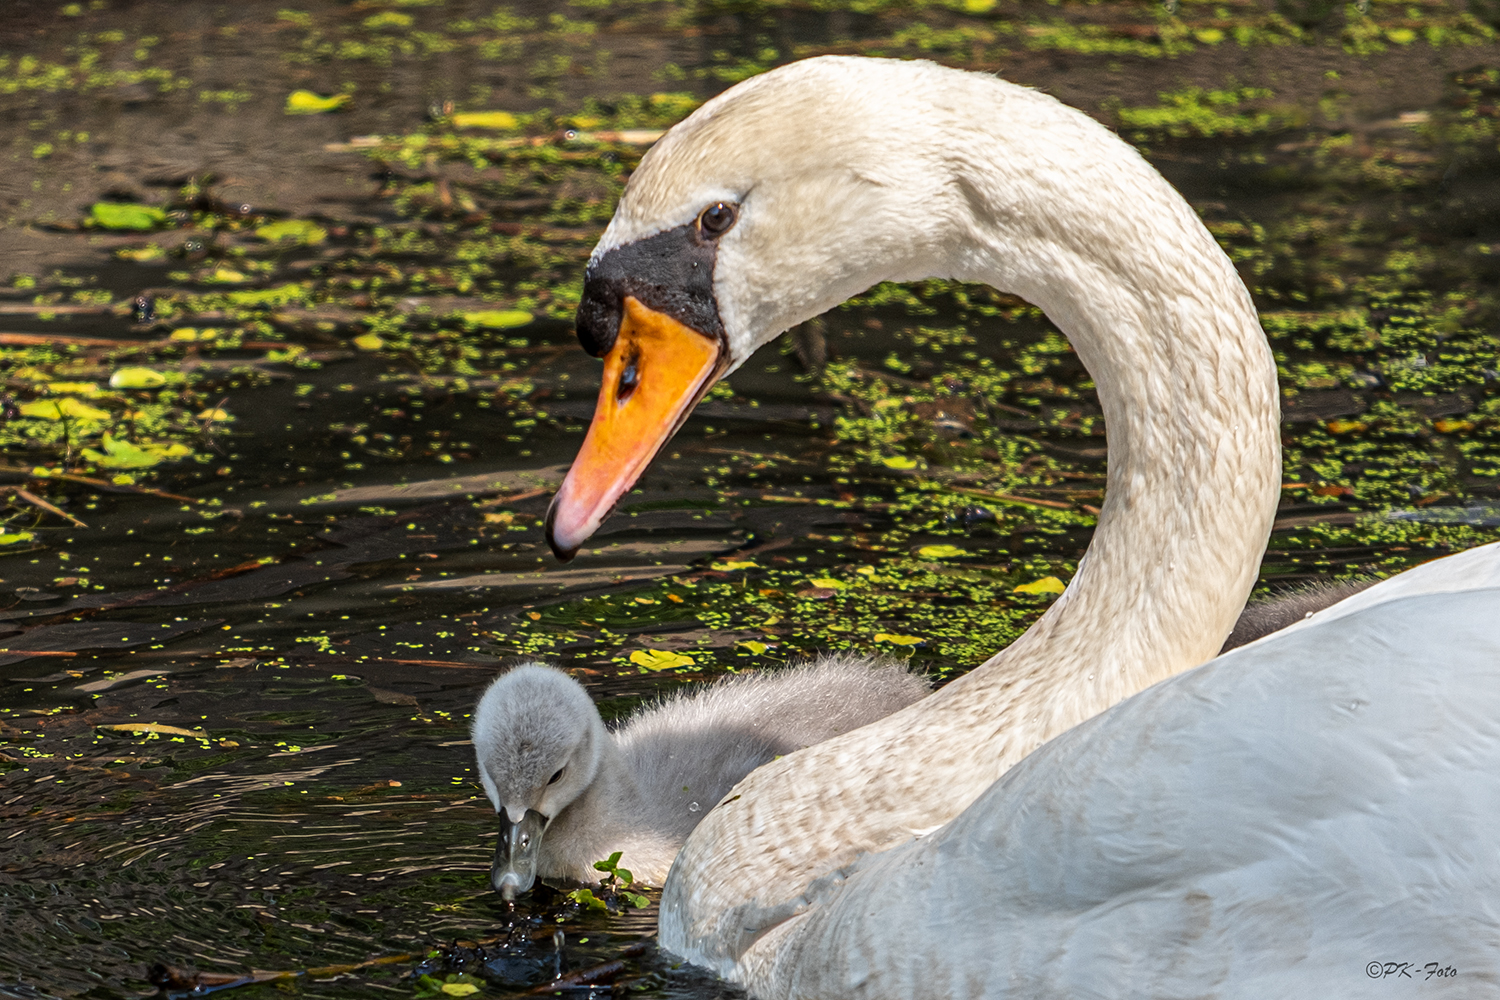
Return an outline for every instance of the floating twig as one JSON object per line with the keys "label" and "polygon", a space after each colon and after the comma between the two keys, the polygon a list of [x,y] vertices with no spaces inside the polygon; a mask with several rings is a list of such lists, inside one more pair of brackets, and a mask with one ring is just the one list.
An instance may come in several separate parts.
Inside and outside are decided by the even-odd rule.
{"label": "floating twig", "polygon": [[527,995],[543,995],[568,989],[591,988],[609,984],[626,971],[626,963],[622,960],[616,959],[583,969],[568,973],[550,982],[527,991]]}
{"label": "floating twig", "polygon": [[11,491],[12,495],[43,510],[61,517],[79,527],[88,528],[85,523],[38,496],[23,488],[13,488]]}
{"label": "floating twig", "polygon": [[96,304],[92,305],[55,303],[51,304],[23,303],[0,303],[0,315],[35,315],[46,314],[69,315],[95,315],[112,313],[123,308],[126,304]]}
{"label": "floating twig", "polygon": [[498,506],[526,500],[545,495],[553,491],[549,488],[539,488],[508,496],[499,497],[476,504],[475,508],[482,508]]}
{"label": "floating twig", "polygon": [[1007,503],[1036,506],[1062,510],[1071,510],[1075,508],[1073,503],[1040,499],[963,487],[949,486],[948,491]]}
{"label": "floating twig", "polygon": [[167,340],[151,341],[90,337],[50,333],[46,334],[11,332],[0,332],[0,346],[40,346],[61,345],[85,347],[136,348],[173,345],[173,341]]}
{"label": "floating twig", "polygon": [[118,483],[72,473],[49,471],[40,473],[34,468],[7,466],[0,466],[0,472],[23,476],[29,479],[40,480],[60,479],[85,484],[111,492],[125,492],[145,494],[187,503],[200,504],[200,500],[147,487]]}

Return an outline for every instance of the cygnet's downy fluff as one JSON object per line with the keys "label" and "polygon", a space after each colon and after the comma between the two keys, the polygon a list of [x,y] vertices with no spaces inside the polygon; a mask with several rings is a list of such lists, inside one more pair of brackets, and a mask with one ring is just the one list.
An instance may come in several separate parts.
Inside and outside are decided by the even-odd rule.
{"label": "cygnet's downy fluff", "polygon": [[1269,597],[1252,599],[1242,612],[1233,630],[1221,649],[1220,654],[1257,640],[1284,628],[1367,589],[1379,581],[1374,579],[1350,581],[1326,581],[1309,583]]}
{"label": "cygnet's downy fluff", "polygon": [[586,881],[597,877],[593,862],[623,851],[621,862],[641,883],[661,885],[681,844],[706,813],[751,770],[777,757],[870,723],[922,698],[928,691],[927,683],[898,662],[831,656],[797,668],[732,677],[644,708],[614,733],[607,729],[585,689],[562,671],[530,662],[501,675],[483,694],[475,714],[472,733],[481,780],[502,822],[491,884],[508,898],[529,889],[537,876]]}

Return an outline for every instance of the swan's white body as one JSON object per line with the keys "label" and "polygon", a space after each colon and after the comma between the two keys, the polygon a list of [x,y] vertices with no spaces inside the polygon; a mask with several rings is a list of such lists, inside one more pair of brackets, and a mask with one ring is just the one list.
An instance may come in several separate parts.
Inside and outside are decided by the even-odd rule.
{"label": "swan's white body", "polygon": [[[1246,289],[1190,207],[1136,152],[1084,115],[1025,88],[928,64],[830,57],[790,65],[730,89],[675,128],[643,159],[593,257],[584,289],[594,341],[608,297],[635,289],[684,321],[705,315],[700,298],[686,305],[619,276],[628,264],[659,280],[654,257],[682,233],[693,268],[711,260],[713,308],[730,370],[777,334],[881,280],[946,277],[985,282],[1038,304],[1067,336],[1094,378],[1109,430],[1107,497],[1091,547],[1067,590],[1024,637],[957,682],[887,719],[757,769],[714,809],[683,846],[662,895],[661,944],[766,996],[1256,996],[1249,983],[1293,982],[1301,955],[1339,956],[1386,942],[1425,906],[1436,917],[1424,944],[1487,925],[1472,896],[1439,899],[1449,869],[1494,886],[1495,851],[1431,840],[1397,811],[1337,870],[1310,884],[1303,876],[1343,849],[1324,838],[1322,798],[1338,817],[1384,808],[1414,784],[1395,767],[1408,751],[1438,768],[1419,792],[1461,794],[1470,736],[1492,740],[1474,760],[1494,760],[1493,732],[1472,716],[1451,742],[1431,732],[1446,703],[1425,706],[1410,740],[1390,737],[1401,706],[1338,717],[1328,694],[1371,700],[1384,677],[1410,696],[1426,682],[1402,674],[1434,599],[1391,605],[1390,625],[1335,657],[1360,629],[1353,618],[1322,633],[1318,618],[1160,687],[1053,745],[1013,778],[999,779],[1033,750],[1142,690],[1210,659],[1228,634],[1254,580],[1280,491],[1275,369]],[[1307,765],[1357,746],[1392,765],[1345,795],[1275,784],[1277,755]],[[554,504],[560,552],[574,549],[605,510],[577,465]],[[1492,635],[1452,619],[1450,680],[1472,685],[1493,650]],[[1405,852],[1404,874],[1426,866],[1433,878],[1387,920],[1378,907],[1392,885],[1380,852]],[[1342,911],[1331,881],[1344,879],[1355,914],[1295,936],[1303,951],[1290,950],[1271,902],[1312,921]],[[655,355],[632,355],[617,393],[607,382],[600,414],[625,413],[637,381],[650,386]],[[1236,665],[1268,664],[1265,685],[1288,684],[1278,701],[1237,680]],[[1369,988],[1362,963],[1315,980],[1357,994]],[[718,202],[735,208],[733,228],[707,231],[701,213]],[[1244,703],[1211,718],[1215,688]],[[1470,612],[1495,596],[1488,590],[1454,603]],[[1245,758],[1275,735],[1271,762]],[[1261,945],[1288,961],[1250,961]],[[1361,655],[1376,658],[1367,682],[1358,677]],[[1382,930],[1349,938],[1361,918]],[[866,854],[848,883],[836,872]],[[620,323],[648,329],[639,308]],[[1243,789],[1226,767],[1246,764]],[[1376,599],[1379,586],[1339,607]],[[1201,742],[1218,763],[1190,755]]]}
{"label": "swan's white body", "polygon": [[1420,567],[1292,627],[1155,686],[1055,739],[1009,772],[953,822],[931,836],[862,860],[811,888],[802,915],[780,926],[771,961],[757,965],[756,996],[1088,998],[1328,998],[1377,996],[1379,990],[1420,989],[1424,996],[1477,997],[1500,991],[1500,548],[1494,544]]}

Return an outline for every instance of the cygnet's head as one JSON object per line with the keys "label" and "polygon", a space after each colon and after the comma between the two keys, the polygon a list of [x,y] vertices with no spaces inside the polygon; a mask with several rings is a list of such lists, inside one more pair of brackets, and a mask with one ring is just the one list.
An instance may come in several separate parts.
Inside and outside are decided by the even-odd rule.
{"label": "cygnet's head", "polygon": [[581,685],[561,671],[530,662],[507,672],[489,686],[476,708],[472,732],[481,781],[501,821],[500,839],[492,872],[492,885],[508,899],[528,890],[534,882],[542,837],[549,823],[587,788],[595,777],[609,736],[594,704]]}

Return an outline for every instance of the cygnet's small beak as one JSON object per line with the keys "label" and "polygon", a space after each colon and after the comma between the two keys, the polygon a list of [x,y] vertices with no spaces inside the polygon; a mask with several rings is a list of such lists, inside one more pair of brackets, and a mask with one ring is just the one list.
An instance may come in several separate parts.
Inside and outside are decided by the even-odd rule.
{"label": "cygnet's small beak", "polygon": [[547,824],[547,819],[535,810],[528,809],[519,822],[511,822],[506,811],[502,809],[500,813],[501,829],[491,876],[492,887],[508,901],[529,890],[535,882],[541,839]]}
{"label": "cygnet's small beak", "polygon": [[546,539],[559,559],[570,560],[581,545],[592,535],[727,366],[726,352],[719,341],[643,304],[633,296],[625,296],[617,338],[604,357],[603,382],[593,420],[582,447],[547,513]]}

